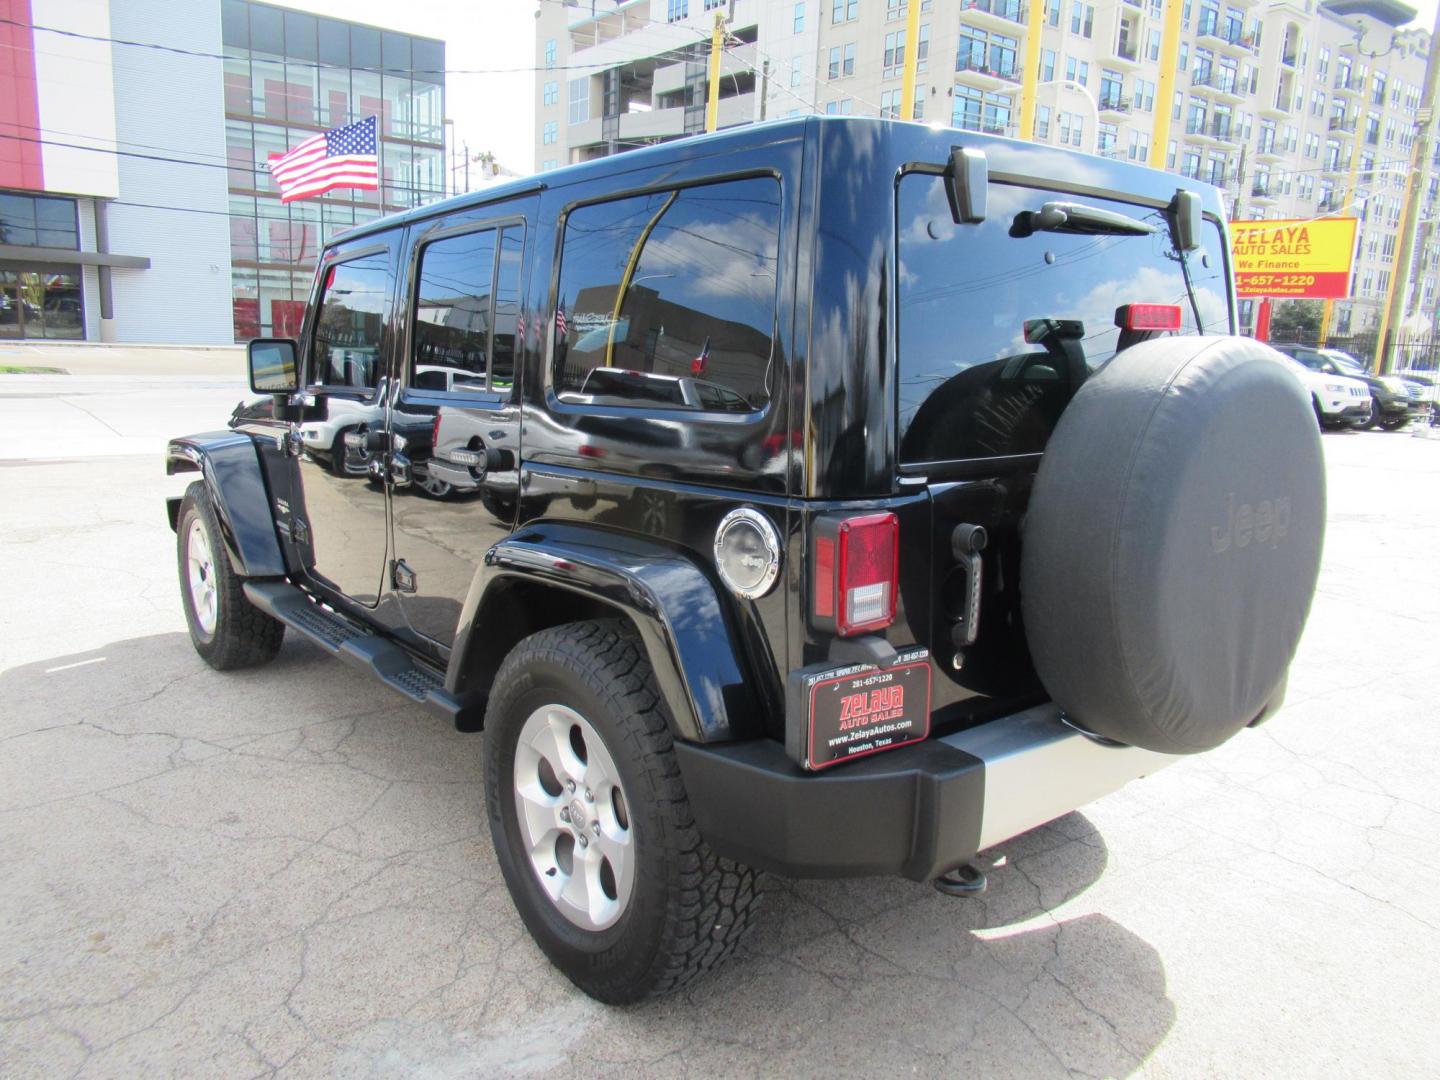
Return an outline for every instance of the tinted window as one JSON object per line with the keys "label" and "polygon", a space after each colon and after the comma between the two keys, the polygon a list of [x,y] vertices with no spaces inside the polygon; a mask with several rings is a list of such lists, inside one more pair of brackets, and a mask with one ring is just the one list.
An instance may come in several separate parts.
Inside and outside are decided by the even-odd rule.
{"label": "tinted window", "polygon": [[427,245],[422,252],[415,312],[413,385],[419,388],[447,389],[434,383],[434,371],[427,380],[425,366],[450,368],[453,378],[451,390],[479,390],[490,389],[508,389],[514,381],[516,327],[519,299],[522,232],[517,226],[498,231],[491,229],[449,237]]}
{"label": "tinted window", "polygon": [[498,258],[495,292],[494,332],[490,376],[491,389],[507,389],[513,384],[516,346],[516,322],[519,310],[522,239],[522,231],[516,227],[503,229]]}
{"label": "tinted window", "polygon": [[[1071,376],[1094,370],[1115,355],[1120,333],[1114,322],[1117,308],[1131,302],[1181,305],[1183,332],[1195,333],[1194,319],[1162,212],[1124,203],[1086,197],[1077,201],[1152,223],[1159,229],[1152,235],[1118,236],[1037,232],[1025,238],[1009,235],[1015,215],[1066,196],[992,183],[987,218],[980,226],[953,223],[941,177],[910,173],[899,186],[899,423],[901,460],[913,462],[1040,452],[1071,393]],[[1208,226],[1203,249],[1189,258],[1206,331],[1228,333],[1227,290],[1220,229]]]}
{"label": "tinted window", "polygon": [[328,269],[315,326],[312,369],[316,381],[327,385],[372,388],[377,386],[383,364],[382,342],[389,309],[392,279],[387,253],[380,252],[333,265]]}
{"label": "tinted window", "polygon": [[[466,373],[455,380],[456,389],[484,389],[489,357],[496,234],[493,229],[441,239],[425,247],[421,255],[419,285],[415,311],[414,358],[415,365],[447,366]],[[417,370],[412,386],[426,387]]]}
{"label": "tinted window", "polygon": [[562,400],[753,413],[765,406],[771,392],[780,191],[774,179],[752,179],[647,195],[578,208],[569,215],[565,227],[555,340],[554,386]]}

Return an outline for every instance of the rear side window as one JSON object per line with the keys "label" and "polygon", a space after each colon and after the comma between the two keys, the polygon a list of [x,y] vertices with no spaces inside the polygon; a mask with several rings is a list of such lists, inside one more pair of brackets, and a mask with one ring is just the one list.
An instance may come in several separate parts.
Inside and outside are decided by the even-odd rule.
{"label": "rear side window", "polygon": [[382,350],[384,329],[388,319],[393,278],[388,253],[382,251],[331,265],[326,269],[313,338],[312,369],[314,382],[330,386],[373,389],[377,386],[383,365]]}
{"label": "rear side window", "polygon": [[[902,178],[898,194],[898,320],[900,460],[911,463],[1041,452],[1070,394],[1072,364],[1091,372],[1114,356],[1119,341],[1115,309],[1130,302],[1181,305],[1183,334],[1197,332],[1163,212],[1121,202],[992,183],[986,220],[977,226],[953,223],[941,177],[912,173]],[[1125,236],[1039,232],[1023,237],[1010,235],[1017,214],[1066,198],[1156,225],[1153,235]],[[1189,263],[1206,332],[1229,333],[1227,289],[1220,228],[1207,222],[1203,249],[1190,254]]]}
{"label": "rear side window", "polygon": [[520,280],[520,259],[523,240],[521,227],[517,225],[498,229],[486,229],[443,238],[426,245],[421,251],[414,321],[411,385],[420,389],[465,391],[508,390],[514,381],[515,336]]}
{"label": "rear side window", "polygon": [[764,408],[772,392],[780,207],[780,184],[772,178],[756,178],[638,196],[580,207],[567,215],[555,320],[554,389],[565,402],[750,414]]}

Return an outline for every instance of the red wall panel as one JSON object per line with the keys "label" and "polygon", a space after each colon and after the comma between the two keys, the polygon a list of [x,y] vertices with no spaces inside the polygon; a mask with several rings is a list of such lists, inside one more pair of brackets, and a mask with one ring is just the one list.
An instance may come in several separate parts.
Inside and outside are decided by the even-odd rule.
{"label": "red wall panel", "polygon": [[8,21],[0,23],[0,188],[44,190],[44,183],[41,153],[38,101],[30,0],[0,0],[0,17]]}

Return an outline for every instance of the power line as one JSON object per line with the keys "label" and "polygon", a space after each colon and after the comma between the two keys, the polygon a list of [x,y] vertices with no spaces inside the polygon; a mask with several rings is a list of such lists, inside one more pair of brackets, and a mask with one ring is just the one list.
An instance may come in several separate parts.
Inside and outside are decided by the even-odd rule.
{"label": "power line", "polygon": [[[292,67],[367,73],[394,77],[422,75],[444,76],[453,75],[486,75],[539,72],[549,70],[578,70],[593,71],[640,60],[666,56],[678,50],[671,49],[654,54],[621,58],[618,62],[502,68],[438,68],[394,67],[335,64],[280,55],[276,59]],[[90,34],[27,23],[7,18],[0,18],[0,25],[7,25],[79,40],[151,50],[198,59],[223,60],[246,59],[257,54],[257,50],[245,48],[242,55],[208,52],[150,42],[144,42]],[[31,51],[20,46],[6,45],[18,51]]]}

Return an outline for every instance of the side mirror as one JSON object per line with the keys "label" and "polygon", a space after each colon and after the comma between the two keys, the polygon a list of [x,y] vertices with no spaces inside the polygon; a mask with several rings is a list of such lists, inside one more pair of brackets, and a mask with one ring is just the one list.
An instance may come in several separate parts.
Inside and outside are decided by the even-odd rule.
{"label": "side mirror", "polygon": [[985,221],[988,189],[988,164],[984,151],[972,148],[953,147],[944,176],[945,187],[953,218],[957,224],[979,223]]}
{"label": "side mirror", "polygon": [[296,343],[291,339],[259,338],[250,341],[247,346],[247,353],[250,387],[255,393],[279,395],[296,392],[299,388],[299,374]]}
{"label": "side mirror", "polygon": [[1201,236],[1203,225],[1201,201],[1198,193],[1178,188],[1168,208],[1173,241],[1178,252],[1194,251],[1202,246]]}

